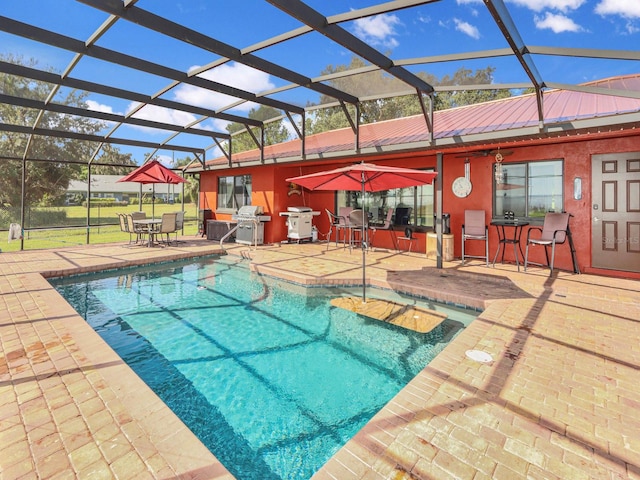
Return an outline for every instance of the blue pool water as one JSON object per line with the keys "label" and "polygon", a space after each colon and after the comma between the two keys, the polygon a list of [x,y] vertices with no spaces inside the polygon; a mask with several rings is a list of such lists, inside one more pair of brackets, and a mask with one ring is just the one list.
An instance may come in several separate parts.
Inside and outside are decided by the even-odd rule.
{"label": "blue pool water", "polygon": [[[308,289],[251,273],[245,261],[225,256],[51,281],[57,289],[131,367],[149,385],[238,479],[308,479],[413,377],[475,316],[474,312],[435,306],[449,314],[449,318],[429,334],[419,334],[363,317],[329,305],[330,297],[359,294],[359,290],[314,288]],[[371,290],[370,296],[400,298],[396,293]],[[403,299],[411,304],[416,299]]]}

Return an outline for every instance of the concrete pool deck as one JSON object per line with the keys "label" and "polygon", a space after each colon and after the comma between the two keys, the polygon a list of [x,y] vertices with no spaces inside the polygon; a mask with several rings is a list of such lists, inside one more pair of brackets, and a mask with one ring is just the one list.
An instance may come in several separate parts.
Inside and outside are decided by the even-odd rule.
{"label": "concrete pool deck", "polygon": [[[370,284],[483,310],[475,320],[316,474],[315,479],[513,479],[522,478],[569,479],[640,478],[640,281],[564,273],[549,279],[548,271],[535,267],[524,273],[511,265],[481,266],[479,262],[462,268],[459,261],[445,262],[442,271],[422,253],[367,252],[367,279]],[[189,238],[185,243],[165,248],[130,247],[118,244],[0,254],[0,478],[205,478],[228,479],[234,478],[49,285],[44,278],[217,253],[218,243]],[[318,244],[259,246],[227,245],[229,254],[251,258],[253,270],[304,284],[358,284],[362,277],[360,252]],[[464,353],[475,349],[491,356],[489,363],[478,362]]]}

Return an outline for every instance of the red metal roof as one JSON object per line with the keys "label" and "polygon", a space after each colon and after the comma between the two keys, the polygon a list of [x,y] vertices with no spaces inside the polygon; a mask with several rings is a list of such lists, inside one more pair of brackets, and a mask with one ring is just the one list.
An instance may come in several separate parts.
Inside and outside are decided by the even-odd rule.
{"label": "red metal roof", "polygon": [[[483,103],[434,112],[434,139],[442,139],[465,135],[482,134],[538,126],[536,99],[534,93]],[[544,92],[543,101],[545,125],[640,112],[640,99],[557,89]],[[360,145],[361,149],[428,141],[430,135],[423,115],[408,117],[369,124],[360,126]],[[318,155],[353,150],[355,141],[353,132],[349,127],[313,135],[306,137],[306,155]],[[640,74],[604,79],[584,84],[582,86],[625,91],[640,91]],[[299,156],[301,151],[301,140],[292,140],[281,144],[265,146],[264,159],[289,158]],[[234,164],[259,160],[259,151],[257,149],[232,155]],[[208,166],[227,164],[227,159],[222,157],[207,162]]]}

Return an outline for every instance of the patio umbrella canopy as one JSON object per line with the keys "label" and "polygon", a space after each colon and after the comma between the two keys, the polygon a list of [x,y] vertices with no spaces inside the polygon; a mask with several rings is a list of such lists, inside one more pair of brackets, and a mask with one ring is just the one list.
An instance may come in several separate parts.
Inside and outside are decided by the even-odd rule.
{"label": "patio umbrella canopy", "polygon": [[[133,182],[143,184],[157,184],[161,183],[170,184],[177,184],[186,182],[187,181],[156,160],[152,160],[142,165],[117,181],[118,182]],[[154,215],[155,195],[154,191],[152,202],[152,216]]]}
{"label": "patio umbrella canopy", "polygon": [[360,163],[345,167],[291,178],[285,180],[313,190],[338,190],[372,192],[409,187],[432,183],[437,176],[437,172],[363,163]]}
{"label": "patio umbrella canopy", "polygon": [[[411,169],[373,164],[368,164],[363,162],[345,167],[286,179],[287,182],[294,183],[312,190],[329,190],[362,191],[363,200],[366,192],[373,192],[417,186],[432,183],[437,176],[437,172]],[[365,245],[362,241],[362,282],[363,288],[362,301],[366,303],[366,266]],[[365,239],[365,222],[362,222],[362,238]]]}

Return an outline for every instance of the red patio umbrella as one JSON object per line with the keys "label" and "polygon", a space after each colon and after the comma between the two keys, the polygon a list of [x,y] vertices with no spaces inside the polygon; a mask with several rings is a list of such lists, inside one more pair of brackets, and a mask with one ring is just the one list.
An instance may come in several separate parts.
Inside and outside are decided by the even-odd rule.
{"label": "red patio umbrella", "polygon": [[[157,184],[161,183],[170,184],[177,184],[186,182],[186,180],[178,175],[168,168],[163,165],[157,160],[152,160],[145,163],[125,176],[116,181],[119,182],[133,182],[143,184]],[[154,216],[155,196],[155,189],[154,189],[152,201],[152,216]]]}
{"label": "red patio umbrella", "polygon": [[286,180],[313,190],[340,190],[372,192],[429,184],[436,178],[437,172],[364,163],[360,163],[328,171],[324,171],[292,178]]}
{"label": "red patio umbrella", "polygon": [[[331,190],[362,191],[362,197],[364,202],[365,192],[373,192],[430,184],[437,176],[437,172],[371,164],[363,162],[332,170],[320,172],[286,179],[286,181],[314,190]],[[366,302],[366,268],[365,245],[362,241],[362,266],[363,302]],[[362,224],[362,238],[365,239],[365,222]]]}

